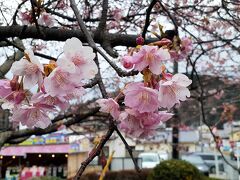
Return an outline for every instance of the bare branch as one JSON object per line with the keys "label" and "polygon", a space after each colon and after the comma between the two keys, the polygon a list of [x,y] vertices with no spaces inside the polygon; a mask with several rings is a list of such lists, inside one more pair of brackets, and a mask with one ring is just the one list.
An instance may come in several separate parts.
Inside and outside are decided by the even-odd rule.
{"label": "bare branch", "polygon": [[94,149],[90,152],[89,156],[85,161],[81,163],[81,166],[76,175],[74,178],[74,180],[76,180],[80,179],[82,174],[87,166],[95,157],[99,155],[102,149],[111,136],[114,131],[114,126],[115,125],[111,124],[110,123],[109,128],[106,134],[102,138],[100,142],[95,149]]}
{"label": "bare branch", "polygon": [[[87,42],[86,38],[82,32],[81,30],[58,29],[56,28],[46,28],[40,27],[41,31],[43,31],[45,35],[45,37],[41,36],[38,32],[35,26],[20,26],[16,25],[14,26],[0,26],[0,31],[1,35],[0,40],[13,37],[18,37],[21,39],[25,39],[29,38],[40,39],[50,41],[48,40],[57,41],[65,41],[70,38],[75,37],[79,38],[82,42]],[[137,35],[132,35],[116,33],[110,33],[104,32],[104,37],[109,39],[109,41],[112,47],[119,46],[135,47],[136,45],[136,41]],[[94,41],[97,43],[102,44],[103,40],[99,38],[100,37],[93,35],[96,33],[94,32],[90,32],[91,36],[94,37]],[[159,40],[155,38],[151,38],[153,39],[148,39],[147,38],[146,43],[150,43]]]}
{"label": "bare branch", "polygon": [[[56,61],[57,59],[48,55],[43,54],[36,52],[34,52],[34,55],[47,59]],[[19,51],[24,52],[24,49],[26,49],[12,42],[7,39],[3,40],[6,41],[8,44],[13,46],[19,50]]]}
{"label": "bare branch", "polygon": [[100,31],[104,32],[106,28],[107,15],[108,9],[108,0],[103,0],[102,5],[102,13],[101,17],[97,30],[98,32],[102,32]]}
{"label": "bare branch", "polygon": [[157,2],[157,0],[152,0],[149,6],[146,11],[146,15],[145,24],[142,32],[142,36],[145,40],[145,38],[147,31],[148,28],[150,24],[150,18],[151,12],[154,6]]}

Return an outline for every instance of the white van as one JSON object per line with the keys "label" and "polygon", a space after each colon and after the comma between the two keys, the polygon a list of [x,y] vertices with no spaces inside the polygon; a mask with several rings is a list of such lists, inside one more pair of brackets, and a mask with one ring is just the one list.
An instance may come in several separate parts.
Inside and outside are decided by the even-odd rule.
{"label": "white van", "polygon": [[139,158],[141,159],[142,164],[142,168],[153,168],[160,163],[160,158],[158,153],[150,152],[143,152],[145,153],[140,153],[138,157]]}

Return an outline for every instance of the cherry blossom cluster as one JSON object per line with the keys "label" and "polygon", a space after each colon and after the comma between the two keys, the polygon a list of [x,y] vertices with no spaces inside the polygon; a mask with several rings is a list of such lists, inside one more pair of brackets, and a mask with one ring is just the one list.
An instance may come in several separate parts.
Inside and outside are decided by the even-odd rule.
{"label": "cherry blossom cluster", "polygon": [[[181,101],[185,101],[187,97],[190,97],[190,92],[188,88],[192,81],[184,74],[172,74],[167,72],[165,65],[168,61],[178,60],[187,55],[187,54],[191,49],[192,44],[190,39],[186,38],[181,41],[178,48],[173,48],[173,44],[170,40],[166,39],[147,45],[142,45],[144,40],[138,37],[137,42],[139,45],[135,48],[129,51],[129,54],[124,56],[122,59],[123,66],[128,69],[133,69],[143,73],[143,82],[132,82],[126,85],[119,95],[114,99],[111,98],[107,99],[99,99],[97,101],[100,106],[100,111],[108,113],[119,123],[119,128],[131,136],[143,138],[154,135],[158,126],[171,118],[173,114],[166,111],[166,109],[169,110]],[[117,103],[120,96],[124,96],[124,108],[120,107],[118,103]]]}
{"label": "cherry blossom cluster", "polygon": [[[50,14],[46,12],[42,12],[38,19],[37,20],[38,24],[44,26],[49,27],[53,27],[55,22],[56,22],[53,16]],[[33,23],[34,23],[33,16],[32,18],[32,13],[28,11],[24,12],[21,12],[20,15],[20,19],[24,26],[25,25],[29,25]]]}
{"label": "cherry blossom cluster", "polygon": [[[40,15],[37,17],[37,21],[39,25],[49,27],[51,27],[49,28],[53,27],[56,21],[54,17],[50,14],[44,11],[41,11]],[[20,16],[19,18],[23,24],[24,25],[29,25],[33,23],[34,23],[34,18],[33,20],[32,12],[30,11],[26,11],[24,12],[20,12]]]}
{"label": "cherry blossom cluster", "polygon": [[[43,6],[43,1],[38,1],[37,3],[38,5],[37,9],[38,7],[37,13],[33,12],[32,10],[28,10],[28,9],[23,12],[20,12],[19,15],[19,19],[22,23],[24,25],[30,25],[34,23],[35,23],[34,16],[33,18],[33,13],[35,13],[36,18],[38,25],[39,25],[51,28],[52,27],[53,27],[56,22],[55,18],[49,13],[47,13],[45,9],[41,6]],[[58,0],[53,2],[52,7],[55,9],[66,11],[69,6],[67,0]]]}
{"label": "cherry blossom cluster", "polygon": [[[66,41],[63,50],[63,55],[55,62],[50,61],[49,64],[42,65],[38,59],[34,54],[32,50],[25,50],[23,58],[19,61],[13,63],[11,70],[14,76],[12,80],[0,80],[0,97],[3,103],[1,108],[12,110],[12,122],[16,125],[20,123],[29,127],[34,127],[46,128],[51,122],[51,121],[48,115],[55,112],[66,110],[69,106],[70,100],[79,98],[84,94],[83,82],[84,80],[94,78],[96,73],[98,72],[98,68],[94,61],[95,55],[91,47],[83,46],[80,40],[76,38],[71,38]],[[38,89],[35,93],[31,93],[34,89]]]}

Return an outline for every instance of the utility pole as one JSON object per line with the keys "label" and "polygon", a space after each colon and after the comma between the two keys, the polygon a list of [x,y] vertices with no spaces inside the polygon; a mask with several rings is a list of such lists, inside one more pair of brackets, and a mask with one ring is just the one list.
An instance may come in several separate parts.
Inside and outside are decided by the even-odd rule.
{"label": "utility pole", "polygon": [[[200,113],[200,117],[199,121],[201,121],[199,123],[200,127],[199,140],[201,152],[205,151],[203,149],[203,144],[204,146],[203,141],[203,136],[202,138],[203,128],[202,130],[203,126],[202,128],[203,124],[202,113]],[[199,112],[201,112],[201,105],[199,101]]]}
{"label": "utility pole", "polygon": [[[179,125],[180,121],[179,120],[178,110],[175,108],[173,109],[174,113],[173,121],[172,132],[172,158],[175,159],[179,159]],[[178,62],[174,61],[173,70],[174,74],[178,73]]]}

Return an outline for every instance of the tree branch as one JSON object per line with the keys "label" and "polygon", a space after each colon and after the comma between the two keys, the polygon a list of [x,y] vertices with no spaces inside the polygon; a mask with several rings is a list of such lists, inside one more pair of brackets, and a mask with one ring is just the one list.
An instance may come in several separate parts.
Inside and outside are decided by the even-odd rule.
{"label": "tree branch", "polygon": [[127,149],[132,160],[134,164],[136,171],[140,172],[140,169],[135,158],[133,156],[132,150],[130,146],[128,144],[125,139],[122,135],[121,133],[115,125],[115,130],[121,139],[124,144],[126,149]]}
{"label": "tree branch", "polygon": [[157,0],[152,0],[149,6],[146,11],[146,13],[145,24],[142,32],[142,36],[145,40],[145,38],[147,31],[148,28],[150,24],[150,18],[151,12],[154,6],[157,2]]}
{"label": "tree branch", "polygon": [[110,123],[109,128],[106,134],[102,138],[100,142],[95,149],[94,149],[90,152],[89,156],[85,161],[81,163],[81,166],[76,175],[74,178],[74,180],[78,180],[80,179],[82,174],[87,166],[95,157],[99,155],[102,149],[106,143],[110,138],[112,134],[114,131],[114,126],[115,125],[111,124]]}
{"label": "tree branch", "polygon": [[[19,37],[21,39],[33,38],[34,39],[40,39],[48,41],[65,41],[70,38],[75,37],[79,38],[83,43],[87,42],[86,38],[82,32],[81,30],[58,29],[56,28],[46,28],[40,27],[41,31],[43,31],[45,35],[45,37],[41,36],[38,32],[35,26],[23,26],[16,25],[12,26],[0,26],[0,33],[1,35],[0,40],[3,40],[7,38]],[[137,35],[131,35],[116,33],[109,33],[105,32],[104,34],[105,38],[108,38],[110,43],[112,47],[119,46],[136,47],[136,41]],[[102,44],[104,42],[99,37],[94,35],[95,31],[90,33],[96,43]],[[146,43],[150,43],[159,40],[155,38],[151,38],[146,40]]]}
{"label": "tree branch", "polygon": [[97,31],[99,32],[103,31],[101,32],[104,32],[106,28],[107,15],[108,9],[108,0],[103,0],[102,5],[102,13],[99,24],[97,28]]}
{"label": "tree branch", "polygon": [[[6,61],[0,66],[0,77],[1,79],[4,78],[5,75],[7,74],[11,67],[14,62],[20,60],[24,55],[25,54],[21,51],[19,50],[15,52],[14,53],[12,56],[8,57]],[[18,37],[15,41],[15,42],[19,47],[24,48],[24,46],[22,42]]]}
{"label": "tree branch", "polygon": [[[12,42],[7,39],[3,40],[5,41],[10,45],[11,45],[19,50],[19,51],[24,52],[24,49],[26,48],[19,46],[19,45]],[[57,59],[48,55],[43,54],[36,52],[34,52],[34,55],[47,59],[56,61]]]}
{"label": "tree branch", "polygon": [[[15,131],[6,131],[2,133],[0,133],[0,147],[1,147],[6,143],[10,142],[15,139],[22,138],[27,136],[36,135],[41,135],[54,132],[58,130],[59,126],[64,125],[68,127],[74,124],[83,122],[84,119],[95,114],[99,111],[99,107],[98,107],[91,109],[86,113],[81,114],[77,115],[73,114],[65,115],[61,115],[52,120],[53,124],[52,124],[48,127],[45,129],[35,128],[31,129],[27,129]],[[72,118],[68,120],[63,120],[68,118]]]}

